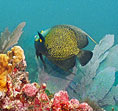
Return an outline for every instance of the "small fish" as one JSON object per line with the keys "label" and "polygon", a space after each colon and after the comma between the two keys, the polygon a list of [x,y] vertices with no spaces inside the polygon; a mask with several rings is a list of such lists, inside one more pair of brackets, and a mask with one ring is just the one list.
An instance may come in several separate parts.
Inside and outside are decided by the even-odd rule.
{"label": "small fish", "polygon": [[90,36],[79,28],[76,27],[71,25],[57,25],[53,27],[44,31],[41,31],[41,33],[38,32],[38,35],[35,36],[35,44],[36,54],[38,58],[39,56],[45,67],[45,62],[42,55],[46,56],[48,59],[61,68],[66,69],[66,70],[70,69],[74,67],[76,62],[76,58],[78,58],[81,65],[83,66],[87,64],[91,59],[93,55],[92,51],[86,50],[81,49],[84,48],[88,45],[88,37],[94,42],[96,43]]}

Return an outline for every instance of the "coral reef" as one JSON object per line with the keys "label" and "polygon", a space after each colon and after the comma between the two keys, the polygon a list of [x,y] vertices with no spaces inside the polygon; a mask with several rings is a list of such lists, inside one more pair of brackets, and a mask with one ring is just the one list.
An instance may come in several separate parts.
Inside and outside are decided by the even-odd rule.
{"label": "coral reef", "polygon": [[[10,50],[12,51],[8,51],[7,54],[0,54],[0,86],[0,110],[6,111],[10,110],[8,111],[93,111],[92,107],[91,107],[86,103],[85,102],[81,103],[76,99],[73,99],[69,100],[69,97],[67,92],[62,90],[57,93],[53,95],[49,93],[46,89],[46,85],[47,84],[43,83],[40,85],[37,83],[30,83],[29,79],[28,78],[28,72],[26,72],[26,63],[25,59],[24,52],[21,47],[17,46],[15,46]],[[3,74],[5,78],[5,80],[4,81]]]}
{"label": "coral reef", "polygon": [[[10,77],[10,75],[14,75],[12,74],[17,70],[21,70],[22,66],[22,62],[23,64],[23,68],[26,67],[25,60],[24,51],[20,48],[22,47],[16,46],[14,46],[11,50],[10,52],[9,50],[7,54],[0,54],[0,91],[2,91],[6,92],[7,90],[7,81],[9,81]],[[21,69],[16,68],[18,67]]]}
{"label": "coral reef", "polygon": [[0,91],[2,91],[6,92],[7,90],[7,84],[6,86],[7,82],[7,74],[11,72],[12,68],[12,66],[9,62],[8,64],[9,58],[6,54],[0,54]]}
{"label": "coral reef", "polygon": [[24,27],[26,23],[24,22],[23,22],[19,24],[15,30],[11,33],[9,31],[7,27],[4,32],[1,33],[0,40],[0,53],[4,53],[10,48],[14,45],[17,44],[18,41],[20,37],[23,32],[22,30]]}
{"label": "coral reef", "polygon": [[52,110],[55,111],[62,111],[60,110],[65,111],[75,111],[73,110],[78,111],[93,111],[93,109],[86,103],[78,103],[80,102],[76,99],[71,99],[69,102],[69,98],[68,95],[66,91],[60,91],[54,95],[54,97],[52,105]]}
{"label": "coral reef", "polygon": [[9,58],[9,62],[11,62],[13,66],[14,67],[15,67],[17,63],[18,65],[21,61],[25,60],[24,52],[21,47],[17,46],[13,46],[15,47],[11,48],[11,51],[8,51],[7,54]]}

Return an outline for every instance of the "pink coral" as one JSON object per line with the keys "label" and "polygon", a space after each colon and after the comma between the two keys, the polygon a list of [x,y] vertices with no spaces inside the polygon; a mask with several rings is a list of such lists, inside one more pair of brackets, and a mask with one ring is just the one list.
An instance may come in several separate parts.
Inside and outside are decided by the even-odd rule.
{"label": "pink coral", "polygon": [[76,99],[71,99],[70,102],[73,107],[73,109],[78,108],[80,104],[78,100]]}
{"label": "pink coral", "polygon": [[86,103],[81,103],[77,109],[79,110],[77,111],[93,111],[93,109]]}
{"label": "pink coral", "polygon": [[10,100],[10,98],[6,97],[5,99],[4,97],[3,106],[2,105],[3,109],[5,109],[8,110],[6,109],[13,111],[26,111],[27,109],[27,107],[23,105],[23,103],[19,100]]}
{"label": "pink coral", "polygon": [[32,84],[25,84],[22,89],[22,90],[27,96],[31,97],[35,96],[38,91],[38,89]]}
{"label": "pink coral", "polygon": [[70,103],[69,104],[69,99],[68,95],[66,91],[60,91],[54,95],[54,98],[52,108],[54,111],[61,111],[61,109],[66,109],[64,110],[69,109]]}
{"label": "pink coral", "polygon": [[41,91],[42,92],[37,93],[37,95],[35,99],[34,105],[34,109],[37,111],[36,109],[38,109],[38,111],[50,111],[51,106],[49,98],[46,93]]}
{"label": "pink coral", "polygon": [[70,100],[69,99],[67,91],[61,91],[63,90],[59,91],[58,93],[55,93],[54,98],[54,102],[66,101]]}
{"label": "pink coral", "polygon": [[71,111],[69,110],[74,111],[93,111],[93,109],[86,103],[81,103],[81,105],[77,99],[71,99],[69,102],[69,98],[68,95],[66,91],[60,91],[54,95],[54,98],[52,106],[52,110],[55,111]]}
{"label": "pink coral", "polygon": [[45,101],[43,102],[48,101],[49,101],[49,99],[46,93],[41,93],[39,96],[39,97],[42,102]]}

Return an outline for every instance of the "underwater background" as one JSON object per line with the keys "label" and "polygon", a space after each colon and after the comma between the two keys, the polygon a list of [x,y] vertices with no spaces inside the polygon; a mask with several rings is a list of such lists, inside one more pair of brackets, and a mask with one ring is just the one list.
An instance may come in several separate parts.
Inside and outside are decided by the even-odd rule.
{"label": "underwater background", "polygon": [[[25,54],[28,67],[27,66],[27,71],[29,71],[30,75],[29,75],[31,82],[38,81],[38,70],[36,61],[35,57],[34,38],[38,31],[44,30],[58,24],[67,24],[74,25],[82,29],[90,35],[97,42],[98,42],[107,34],[114,34],[115,36],[115,44],[117,44],[118,42],[118,1],[116,0],[64,0],[59,0],[61,1],[55,0],[19,0],[21,1],[15,0],[9,0],[11,1],[5,0],[0,0],[0,32],[4,32],[3,31],[7,26],[11,32],[14,28],[20,23],[24,21],[26,22],[26,25],[24,29],[23,28],[24,32],[21,37],[18,44],[19,45],[24,49]],[[86,48],[92,51],[95,46],[95,45],[90,39],[89,42],[89,46]],[[117,78],[115,84],[117,84],[118,83]],[[116,71],[116,78],[118,73]]]}

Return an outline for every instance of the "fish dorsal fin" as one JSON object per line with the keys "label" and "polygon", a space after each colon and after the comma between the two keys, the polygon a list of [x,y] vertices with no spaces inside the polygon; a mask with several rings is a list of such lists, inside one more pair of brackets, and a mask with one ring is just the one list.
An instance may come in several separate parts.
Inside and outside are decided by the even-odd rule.
{"label": "fish dorsal fin", "polygon": [[89,38],[96,44],[98,44],[92,37],[88,35]]}
{"label": "fish dorsal fin", "polygon": [[86,45],[87,47],[88,41],[87,37],[88,37],[96,44],[98,44],[95,40],[84,31],[81,29],[75,26],[69,25],[65,25],[63,26],[69,27],[75,31],[78,36],[79,34],[79,38],[78,41],[79,39],[79,44],[82,44],[77,47],[80,48],[80,49],[85,47]]}
{"label": "fish dorsal fin", "polygon": [[43,37],[44,37],[48,34],[51,29],[52,28],[47,28],[49,29],[43,30],[40,32]]}
{"label": "fish dorsal fin", "polygon": [[38,32],[38,34],[40,38],[44,43],[45,39],[42,34]]}
{"label": "fish dorsal fin", "polygon": [[85,32],[82,30],[81,31],[85,34],[96,44],[98,44],[94,39]]}
{"label": "fish dorsal fin", "polygon": [[42,39],[43,39],[43,38],[42,34],[38,32],[39,37]]}

